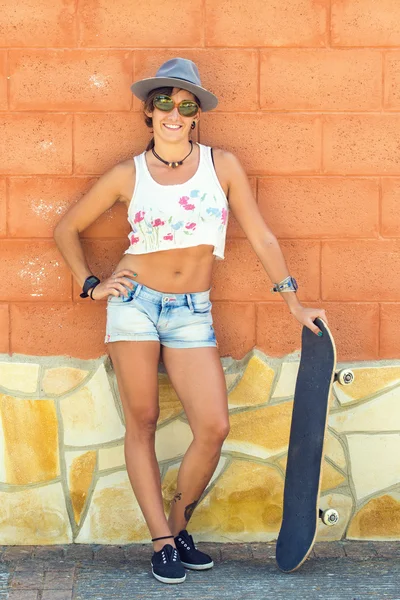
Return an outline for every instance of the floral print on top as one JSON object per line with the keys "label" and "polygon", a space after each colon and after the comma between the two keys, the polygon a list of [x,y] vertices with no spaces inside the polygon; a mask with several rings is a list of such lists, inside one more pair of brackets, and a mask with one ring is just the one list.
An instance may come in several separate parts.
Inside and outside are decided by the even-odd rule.
{"label": "floral print on top", "polygon": [[[228,220],[228,204],[221,187],[216,189],[213,180],[206,191],[196,186],[182,194],[185,183],[172,186],[161,186],[148,177],[143,182],[145,187],[143,191],[154,182],[157,189],[148,190],[150,198],[157,191],[156,201],[139,203],[136,199],[136,190],[132,201],[138,210],[133,210],[130,220],[132,231],[128,234],[130,245],[126,253],[139,254],[174,248],[181,248],[210,243],[215,246],[214,253],[220,259],[224,258],[223,251]],[[200,161],[199,169],[195,176],[188,183],[196,183],[197,176],[202,169],[202,175],[209,175]],[[138,171],[139,183],[143,173]]]}

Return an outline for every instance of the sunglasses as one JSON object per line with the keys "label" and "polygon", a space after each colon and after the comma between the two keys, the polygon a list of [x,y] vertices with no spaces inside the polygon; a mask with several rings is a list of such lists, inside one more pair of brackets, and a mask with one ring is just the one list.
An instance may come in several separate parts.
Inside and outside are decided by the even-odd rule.
{"label": "sunglasses", "polygon": [[180,103],[176,104],[172,98],[166,95],[160,94],[154,97],[153,103],[154,107],[165,112],[169,112],[173,110],[176,105],[180,115],[186,117],[193,117],[197,114],[199,109],[199,105],[195,102],[191,100],[182,100]]}

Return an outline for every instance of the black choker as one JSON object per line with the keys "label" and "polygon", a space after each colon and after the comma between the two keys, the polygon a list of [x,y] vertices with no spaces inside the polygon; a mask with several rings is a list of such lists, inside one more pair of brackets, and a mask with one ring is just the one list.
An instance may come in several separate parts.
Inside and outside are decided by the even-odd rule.
{"label": "black choker", "polygon": [[192,153],[193,147],[193,143],[190,139],[189,142],[191,145],[191,149],[189,153],[180,161],[171,162],[163,160],[155,151],[153,146],[152,151],[152,152],[155,157],[166,165],[171,168],[175,168],[183,164],[184,160]]}

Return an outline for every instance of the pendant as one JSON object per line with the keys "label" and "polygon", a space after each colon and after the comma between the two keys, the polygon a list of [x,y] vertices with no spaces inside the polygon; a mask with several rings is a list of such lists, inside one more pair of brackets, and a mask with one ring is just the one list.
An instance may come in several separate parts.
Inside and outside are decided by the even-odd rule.
{"label": "pendant", "polygon": [[172,168],[175,168],[179,166],[179,162],[172,162],[171,164],[170,162],[168,166]]}

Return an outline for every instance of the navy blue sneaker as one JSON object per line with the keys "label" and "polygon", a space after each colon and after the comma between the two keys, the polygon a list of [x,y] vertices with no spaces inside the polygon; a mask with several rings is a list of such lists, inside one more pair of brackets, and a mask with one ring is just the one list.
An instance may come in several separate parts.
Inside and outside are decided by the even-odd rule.
{"label": "navy blue sneaker", "polygon": [[174,539],[183,566],[189,569],[196,570],[204,570],[212,568],[214,564],[212,558],[208,555],[195,548],[192,536],[188,534],[187,530],[182,530]]}
{"label": "navy blue sneaker", "polygon": [[185,570],[177,551],[172,545],[167,544],[159,551],[154,553],[151,560],[153,574],[156,579],[164,583],[173,584],[185,582],[186,576]]}

